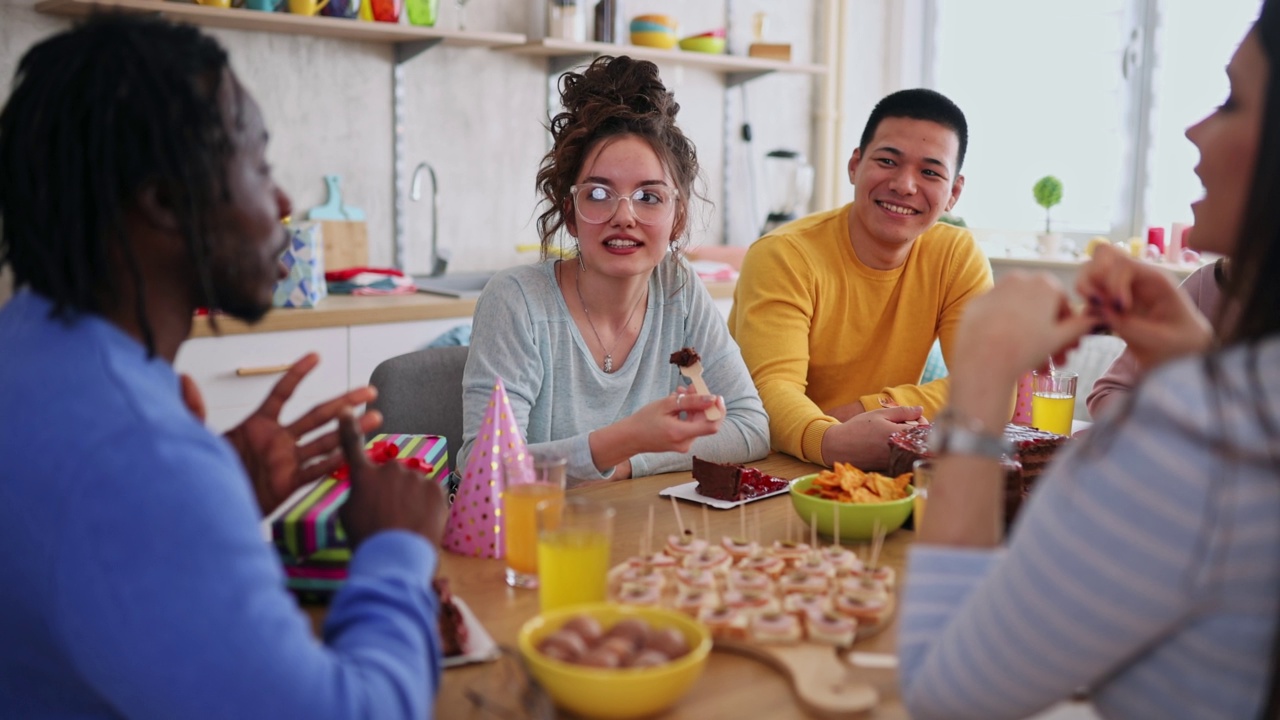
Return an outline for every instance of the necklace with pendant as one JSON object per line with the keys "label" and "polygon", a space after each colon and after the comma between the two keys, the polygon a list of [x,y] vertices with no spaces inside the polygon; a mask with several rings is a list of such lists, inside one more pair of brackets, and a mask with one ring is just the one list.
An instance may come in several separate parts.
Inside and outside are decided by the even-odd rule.
{"label": "necklace with pendant", "polygon": [[[598,343],[605,352],[603,371],[608,374],[613,372],[612,348],[616,348],[622,333],[615,337],[613,347],[606,347],[603,342],[594,324],[584,300],[580,287],[581,273],[579,273],[578,282],[575,283],[575,289],[586,318]],[[623,325],[623,331],[627,330],[636,311],[643,302],[646,294],[641,292],[640,297]]]}

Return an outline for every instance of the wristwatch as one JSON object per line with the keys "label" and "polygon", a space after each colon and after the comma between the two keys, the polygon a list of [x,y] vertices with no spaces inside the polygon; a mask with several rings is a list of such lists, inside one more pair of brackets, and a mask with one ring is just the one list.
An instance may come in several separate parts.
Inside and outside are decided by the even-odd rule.
{"label": "wristwatch", "polygon": [[1001,433],[997,434],[993,433],[979,420],[953,412],[948,408],[938,415],[933,424],[928,443],[928,450],[933,456],[948,455],[967,455],[983,457],[998,461],[1013,454],[1014,448],[1013,443]]}

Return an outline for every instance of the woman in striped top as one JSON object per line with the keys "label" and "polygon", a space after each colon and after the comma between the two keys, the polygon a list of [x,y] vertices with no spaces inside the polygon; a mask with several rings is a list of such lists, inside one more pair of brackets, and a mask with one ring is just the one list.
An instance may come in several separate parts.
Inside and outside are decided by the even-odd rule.
{"label": "woman in striped top", "polygon": [[[1280,0],[1265,0],[1259,19],[1227,66],[1232,92],[1224,104],[1186,133],[1202,154],[1196,169],[1206,196],[1194,204],[1195,232],[1222,238],[1232,257],[1226,297],[1241,310],[1214,347],[1209,324],[1159,270],[1102,249],[1077,281],[1088,311],[1073,313],[1063,292],[1047,278],[1012,275],[968,308],[952,363],[951,405],[934,426],[940,456],[927,522],[911,555],[900,641],[902,695],[914,718],[1022,718],[1086,688],[1099,713],[1108,718],[1277,718],[1275,662],[1280,601],[1280,245],[1280,71]],[[1020,373],[1068,347],[1099,323],[1124,338],[1145,374],[1128,404],[1059,456],[1018,521],[1007,549],[1000,550],[1001,478],[997,461],[1009,392]]]}

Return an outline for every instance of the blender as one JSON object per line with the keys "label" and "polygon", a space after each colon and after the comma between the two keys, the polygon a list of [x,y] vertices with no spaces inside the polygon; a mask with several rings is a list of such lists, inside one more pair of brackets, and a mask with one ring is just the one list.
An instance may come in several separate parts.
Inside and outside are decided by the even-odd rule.
{"label": "blender", "polygon": [[759,234],[763,235],[795,219],[805,211],[813,190],[814,170],[801,153],[793,150],[777,149],[766,154],[764,164],[764,175],[768,199],[768,216]]}

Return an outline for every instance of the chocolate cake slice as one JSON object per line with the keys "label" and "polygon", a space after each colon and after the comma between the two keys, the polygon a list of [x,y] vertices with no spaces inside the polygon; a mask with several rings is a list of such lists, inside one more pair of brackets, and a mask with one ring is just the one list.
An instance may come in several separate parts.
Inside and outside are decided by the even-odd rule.
{"label": "chocolate cake slice", "polygon": [[756,469],[737,464],[726,464],[707,461],[695,456],[693,460],[693,477],[697,482],[696,492],[707,497],[734,502],[750,499],[785,489],[790,483],[786,480],[767,475]]}
{"label": "chocolate cake slice", "polygon": [[[1010,423],[1005,426],[1005,436],[1015,446],[1015,457],[1005,459],[1002,465],[1006,473],[1005,504],[1006,523],[1010,523],[1036,480],[1048,464],[1056,452],[1069,438],[1030,427]],[[912,472],[914,461],[931,456],[927,448],[932,425],[924,425],[890,435],[889,444],[890,448],[888,474],[892,476]]]}
{"label": "chocolate cake slice", "polygon": [[447,579],[439,577],[432,580],[433,588],[436,592],[440,603],[440,611],[438,621],[438,627],[442,645],[442,652],[445,657],[451,657],[464,654],[467,648],[468,640],[468,632],[461,612],[453,600]]}

